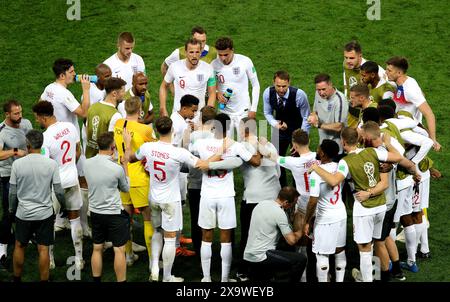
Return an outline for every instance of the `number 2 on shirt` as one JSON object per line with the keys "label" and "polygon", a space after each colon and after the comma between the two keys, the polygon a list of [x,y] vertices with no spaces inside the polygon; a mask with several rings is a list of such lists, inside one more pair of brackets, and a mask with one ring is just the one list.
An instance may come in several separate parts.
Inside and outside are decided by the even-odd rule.
{"label": "number 2 on shirt", "polygon": [[161,182],[163,182],[166,178],[166,172],[160,167],[158,166],[165,166],[165,163],[163,162],[155,161],[154,160],[153,165],[154,170],[162,172],[161,173],[161,177],[156,174],[154,174],[155,178]]}
{"label": "number 2 on shirt", "polygon": [[72,158],[67,156],[67,154],[69,150],[71,145],[70,142],[65,140],[65,141],[62,142],[60,149],[63,150],[64,150],[64,147],[67,146],[62,157],[62,163],[63,165],[67,163],[72,161]]}

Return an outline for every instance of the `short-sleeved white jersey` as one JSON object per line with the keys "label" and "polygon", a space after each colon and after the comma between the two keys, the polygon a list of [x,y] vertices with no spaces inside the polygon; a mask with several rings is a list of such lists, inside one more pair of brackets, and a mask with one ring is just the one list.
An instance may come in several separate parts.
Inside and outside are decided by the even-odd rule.
{"label": "short-sleeved white jersey", "polygon": [[126,64],[117,57],[117,52],[103,62],[105,64],[109,66],[112,72],[112,77],[118,77],[126,81],[125,91],[129,90],[132,86],[132,78],[135,73],[140,72],[145,72],[145,64],[141,56],[137,54],[133,53],[131,54],[130,58]]}
{"label": "short-sleeved white jersey", "polygon": [[174,93],[174,100],[172,112],[179,111],[180,109],[180,101],[181,97],[187,94],[195,96],[199,99],[199,103],[198,108],[203,108],[205,104],[205,96],[208,84],[208,81],[214,81],[214,73],[211,65],[203,61],[199,61],[197,66],[195,69],[189,70],[186,65],[186,58],[175,62],[171,64],[163,80],[168,83],[174,83],[175,90]]}
{"label": "short-sleeved white jersey", "polygon": [[[345,206],[342,200],[342,190],[343,182],[334,187],[332,187],[325,182],[316,172],[312,172],[310,176],[310,197],[318,197],[318,201],[316,209],[316,218],[315,223],[322,224],[331,224],[346,218],[346,211]],[[320,167],[330,173],[336,173],[338,165],[334,161],[326,164],[321,164]]]}
{"label": "short-sleeved white jersey", "polygon": [[185,131],[188,127],[188,124],[184,118],[180,115],[178,111],[174,111],[171,115],[171,119],[173,123],[172,127],[173,127],[172,145],[179,147],[182,147],[182,142]]}
{"label": "short-sleeved white jersey", "polygon": [[427,101],[426,100],[422,91],[417,82],[414,78],[408,76],[405,82],[401,85],[397,86],[397,90],[394,96],[394,100],[397,105],[397,111],[404,110],[412,114],[415,119],[419,122],[422,122],[422,113],[417,108]]}
{"label": "short-sleeved white jersey", "polygon": [[216,77],[218,90],[224,93],[226,89],[231,88],[233,92],[231,97],[222,111],[226,113],[237,114],[242,114],[246,110],[248,110],[256,112],[258,100],[252,100],[257,103],[255,108],[251,108],[250,96],[248,91],[249,87],[248,82],[257,79],[257,75],[252,60],[244,55],[234,54],[232,60],[229,65],[224,65],[221,60],[217,58],[211,62]]}
{"label": "short-sleeved white jersey", "polygon": [[299,157],[290,157],[292,156],[280,157],[278,159],[278,164],[283,167],[291,171],[295,181],[297,191],[301,194],[298,200],[298,204],[304,211],[306,208],[306,206],[309,200],[310,193],[309,176],[308,171],[312,164],[317,163],[321,163],[316,160],[316,152],[309,152],[311,153],[303,154]]}
{"label": "short-sleeved white jersey", "polygon": [[150,201],[158,203],[171,203],[181,201],[179,179],[180,169],[183,163],[184,163],[192,167],[196,164],[198,159],[185,149],[176,147],[169,143],[158,141],[154,142],[144,143],[136,152],[136,156],[138,160],[146,159],[145,169],[149,172],[150,178]]}
{"label": "short-sleeved white jersey", "polygon": [[80,133],[78,122],[77,115],[73,113],[81,104],[76,100],[74,96],[67,88],[62,85],[58,83],[54,82],[46,86],[40,98],[46,101],[51,102],[54,108],[54,114],[57,120],[63,122],[69,122],[73,124],[79,133]]}
{"label": "short-sleeved white jersey", "polygon": [[57,122],[47,128],[47,130],[43,133],[44,139],[42,150],[44,155],[56,161],[58,164],[62,187],[66,188],[74,186],[78,184],[78,174],[76,164],[76,144],[80,142],[80,138],[78,133],[72,123],[64,122]]}
{"label": "short-sleeved white jersey", "polygon": [[[233,170],[210,170],[207,172],[203,172],[201,192],[201,196],[207,198],[218,198],[231,197],[235,196],[233,173]],[[218,152],[223,146],[223,139],[209,138],[211,139],[200,139],[194,142],[194,143],[191,147],[191,152],[197,152],[200,158],[205,160]],[[247,162],[252,158],[252,154],[240,143],[236,142],[230,146],[222,156],[222,159],[229,157],[238,156],[243,160]]]}

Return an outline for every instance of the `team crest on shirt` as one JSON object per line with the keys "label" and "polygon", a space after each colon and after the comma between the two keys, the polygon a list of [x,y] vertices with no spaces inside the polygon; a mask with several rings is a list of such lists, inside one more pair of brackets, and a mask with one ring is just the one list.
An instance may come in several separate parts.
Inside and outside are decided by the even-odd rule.
{"label": "team crest on shirt", "polygon": [[330,111],[332,110],[332,104],[330,103],[328,103],[327,110]]}
{"label": "team crest on shirt", "polygon": [[402,94],[402,90],[398,89],[400,90],[397,90],[396,96],[399,100],[401,98]]}
{"label": "team crest on shirt", "polygon": [[232,71],[233,69],[233,74],[236,75],[236,76],[240,74],[240,67],[233,67]]}
{"label": "team crest on shirt", "polygon": [[204,75],[202,74],[197,74],[197,81],[199,82],[203,82],[204,78]]}
{"label": "team crest on shirt", "polygon": [[134,74],[138,72],[137,65],[133,65],[135,66],[132,66],[132,70]]}

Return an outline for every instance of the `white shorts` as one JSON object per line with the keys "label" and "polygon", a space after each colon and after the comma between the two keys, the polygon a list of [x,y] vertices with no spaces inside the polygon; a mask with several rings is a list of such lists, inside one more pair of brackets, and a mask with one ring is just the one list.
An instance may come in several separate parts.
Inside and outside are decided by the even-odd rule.
{"label": "white shorts", "polygon": [[315,223],[313,232],[312,251],[316,254],[321,254],[326,255],[335,254],[336,248],[341,247],[345,247],[346,243],[346,223],[347,219],[344,219],[337,222],[329,224],[319,224]]}
{"label": "white shorts", "polygon": [[423,209],[427,208],[429,207],[429,203],[430,183],[430,178],[425,179],[427,180],[422,181],[419,185],[420,205],[420,210]]}
{"label": "white shorts", "polygon": [[153,226],[156,230],[156,228],[161,227],[164,231],[171,232],[182,230],[183,224],[183,218],[181,204],[179,200],[178,202],[168,203],[157,203],[151,202],[151,217]]}
{"label": "white shorts", "polygon": [[[239,128],[240,122],[244,117],[248,117],[248,111],[243,111],[245,112],[240,115],[234,115],[236,114],[231,115],[225,112],[222,112],[228,114],[230,118],[230,127],[227,133],[228,137],[229,137],[238,141],[241,141],[240,132]],[[236,137],[235,135],[236,132]]]}
{"label": "white shorts", "polygon": [[[67,188],[64,189],[64,193],[66,204],[66,210],[74,211],[82,209],[81,208],[83,203],[82,200],[81,191],[79,186],[77,183],[77,185]],[[55,212],[59,212],[59,205],[55,205],[55,203],[58,203],[56,196],[54,192],[52,192],[52,197],[55,210]]]}
{"label": "white shorts", "polygon": [[234,197],[216,198],[206,198],[201,196],[199,208],[199,212],[198,225],[203,229],[214,229],[218,225],[219,228],[224,230],[236,228],[237,225],[236,218],[235,200]]}
{"label": "white shorts", "polygon": [[183,172],[179,173],[179,180],[180,188],[181,200],[186,200],[187,190],[187,181],[188,173],[181,173]]}
{"label": "white shorts", "polygon": [[396,223],[400,221],[400,217],[406,215],[411,214],[413,210],[412,203],[413,205],[413,186],[409,186],[404,189],[397,192],[397,207],[396,211],[394,215],[394,222]]}
{"label": "white shorts", "polygon": [[373,239],[380,239],[381,237],[383,222],[385,214],[385,211],[379,213],[371,215],[363,216],[353,216],[353,223],[354,241],[358,244],[363,244],[367,243],[372,242]]}

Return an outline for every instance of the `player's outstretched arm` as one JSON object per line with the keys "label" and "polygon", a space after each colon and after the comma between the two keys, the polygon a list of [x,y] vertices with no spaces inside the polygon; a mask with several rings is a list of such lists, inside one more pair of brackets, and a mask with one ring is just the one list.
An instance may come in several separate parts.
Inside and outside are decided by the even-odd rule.
{"label": "player's outstretched arm", "polygon": [[326,182],[332,187],[336,186],[345,180],[345,176],[342,174],[338,172],[332,174],[325,170],[320,167],[315,163],[311,166],[310,171],[314,171]]}

